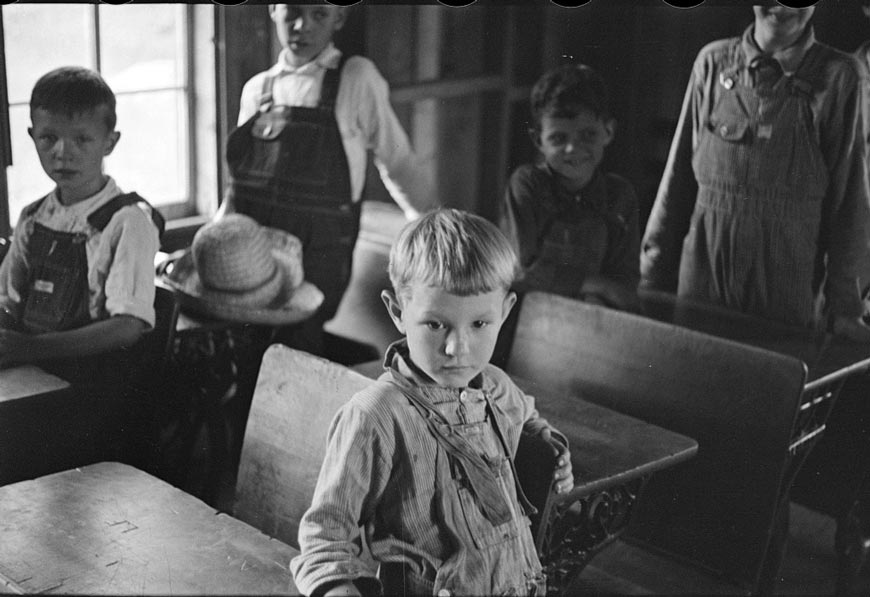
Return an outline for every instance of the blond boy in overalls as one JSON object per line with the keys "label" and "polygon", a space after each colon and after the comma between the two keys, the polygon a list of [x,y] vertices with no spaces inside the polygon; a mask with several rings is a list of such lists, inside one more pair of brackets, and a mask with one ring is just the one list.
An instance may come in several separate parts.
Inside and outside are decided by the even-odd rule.
{"label": "blond boy in overalls", "polygon": [[[529,526],[529,504],[517,482],[513,461],[521,434],[538,434],[553,444],[557,459],[554,481],[557,493],[574,487],[567,441],[538,416],[533,398],[521,392],[505,373],[489,363],[499,329],[517,299],[511,288],[517,268],[517,259],[506,238],[492,224],[479,217],[455,209],[430,212],[404,228],[390,255],[390,277],[395,292],[385,290],[382,296],[394,324],[405,337],[388,348],[382,377],[347,402],[334,419],[328,435],[328,446],[311,506],[302,519],[299,532],[300,554],[290,565],[298,588],[307,595],[543,595],[542,571]],[[376,577],[359,555],[362,539],[381,566]]]}
{"label": "blond boy in overalls", "polygon": [[810,21],[814,8],[794,9],[771,3],[753,6],[755,21],[740,37],[713,42],[701,50],[695,62],[671,150],[641,246],[641,286],[670,292],[798,326],[821,327],[860,341],[870,341],[870,329],[861,322],[862,306],[859,290],[868,252],[868,190],[862,122],[860,73],[854,58],[817,42]]}
{"label": "blond boy in overalls", "polygon": [[237,129],[229,136],[226,155],[231,175],[230,189],[218,215],[234,211],[250,215],[262,224],[286,230],[302,240],[305,277],[323,291],[326,297],[315,319],[318,326],[334,315],[350,277],[352,254],[359,228],[360,206],[366,174],[367,152],[372,151],[383,181],[398,205],[411,217],[433,206],[433,185],[427,168],[421,166],[390,104],[388,84],[371,61],[361,56],[347,57],[332,44],[333,35],[345,25],[346,8],[325,4],[303,5],[272,4],[269,9],[282,49],[275,66],[251,78],[243,88]]}

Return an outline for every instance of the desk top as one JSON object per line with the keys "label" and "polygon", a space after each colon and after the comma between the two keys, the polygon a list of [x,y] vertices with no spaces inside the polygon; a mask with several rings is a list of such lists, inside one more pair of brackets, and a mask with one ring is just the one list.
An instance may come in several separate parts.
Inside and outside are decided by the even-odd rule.
{"label": "desk top", "polygon": [[247,524],[217,511],[194,497],[135,468],[117,463],[101,463],[0,487],[0,592],[87,594],[298,594],[287,566],[297,552],[294,548],[268,537]]}
{"label": "desk top", "polygon": [[575,487],[562,499],[573,499],[629,482],[634,479],[665,469],[690,459],[697,453],[698,444],[694,439],[573,396],[564,401],[549,395],[532,382],[514,377],[515,381],[522,389],[535,397],[538,413],[569,439]]}
{"label": "desk top", "polygon": [[21,365],[0,370],[0,404],[38,395],[43,395],[70,388],[70,383],[34,365]]}
{"label": "desk top", "polygon": [[681,299],[669,293],[641,291],[640,296],[645,316],[664,322],[764,349],[798,358],[806,364],[808,371],[807,382],[819,381],[829,376],[842,375],[870,367],[870,345],[845,340],[819,330],[805,329],[751,316],[715,305]]}

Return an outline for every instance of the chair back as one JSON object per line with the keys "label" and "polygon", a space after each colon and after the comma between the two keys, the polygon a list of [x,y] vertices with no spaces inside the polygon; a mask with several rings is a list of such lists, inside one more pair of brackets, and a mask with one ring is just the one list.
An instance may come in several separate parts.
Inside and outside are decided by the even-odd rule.
{"label": "chair back", "polygon": [[263,357],[246,426],[235,491],[234,515],[269,535],[296,547],[300,519],[310,505],[325,452],[328,428],[336,412],[356,393],[371,384],[372,380],[343,366],[309,354],[278,344],[269,347]]}
{"label": "chair back", "polygon": [[533,382],[568,401],[578,397],[694,438],[700,446],[696,458],[652,477],[635,512],[629,532],[631,537],[751,588],[757,587],[789,462],[789,445],[806,376],[806,365],[795,358],[638,316],[534,291],[524,298],[506,371]]}

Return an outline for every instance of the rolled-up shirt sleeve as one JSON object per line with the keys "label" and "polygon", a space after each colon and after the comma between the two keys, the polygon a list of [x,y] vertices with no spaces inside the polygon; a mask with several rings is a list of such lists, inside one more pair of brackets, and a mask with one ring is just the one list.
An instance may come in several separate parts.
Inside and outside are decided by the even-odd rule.
{"label": "rolled-up shirt sleeve", "polygon": [[103,232],[99,254],[101,262],[96,268],[91,268],[90,276],[105,276],[105,310],[109,316],[126,315],[137,317],[153,327],[155,320],[154,302],[155,294],[155,281],[154,258],[159,248],[159,234],[148,213],[137,205],[124,208],[117,213]]}
{"label": "rolled-up shirt sleeve", "polygon": [[22,300],[27,281],[27,258],[25,249],[29,235],[29,231],[26,218],[20,217],[16,227],[8,251],[0,266],[0,309],[4,310],[18,322],[21,318]]}
{"label": "rolled-up shirt sleeve", "polygon": [[353,81],[351,105],[357,106],[357,125],[365,137],[367,146],[373,153],[375,165],[386,188],[395,202],[410,216],[435,208],[438,204],[435,191],[433,157],[426,158],[415,152],[406,133],[392,108],[388,84],[371,61],[358,57],[350,58],[345,66],[346,78]]}

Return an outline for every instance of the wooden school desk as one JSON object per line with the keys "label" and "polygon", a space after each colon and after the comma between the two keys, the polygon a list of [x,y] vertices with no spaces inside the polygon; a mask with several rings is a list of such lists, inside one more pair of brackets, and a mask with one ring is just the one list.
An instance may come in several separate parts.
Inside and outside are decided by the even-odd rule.
{"label": "wooden school desk", "polygon": [[105,462],[0,487],[0,592],[16,593],[103,594],[189,594],[298,595],[288,568],[290,559],[299,552],[293,548],[269,537],[245,523],[217,511],[196,498],[128,465]]}
{"label": "wooden school desk", "polygon": [[530,381],[514,377],[517,384],[525,391],[535,396],[538,413],[567,437],[572,457],[574,488],[566,494],[552,495],[535,520],[535,535],[536,545],[547,573],[550,591],[564,589],[598,551],[618,537],[627,528],[634,507],[647,481],[654,474],[691,459],[697,453],[698,443],[693,439],[602,406],[576,398],[569,400],[558,399]]}
{"label": "wooden school desk", "polygon": [[74,438],[75,416],[71,387],[68,382],[33,365],[23,365],[0,370],[0,485],[67,468],[77,463],[69,459],[74,457],[73,451],[77,443]]}
{"label": "wooden school desk", "polygon": [[[794,427],[790,449],[792,460],[781,492],[784,505],[791,499],[836,518],[838,527],[835,548],[839,556],[838,591],[845,591],[863,564],[870,541],[868,534],[869,520],[863,520],[857,515],[859,495],[844,497],[853,500],[853,508],[846,512],[833,512],[828,506],[835,488],[827,484],[817,470],[807,471],[802,467],[807,457],[813,458],[813,464],[822,472],[834,464],[818,460],[812,450],[823,436],[829,415],[845,382],[867,373],[870,368],[870,345],[848,341],[820,331],[797,328],[749,316],[716,306],[680,299],[670,294],[644,291],[641,295],[644,314],[655,319],[755,347],[798,358],[806,365],[806,373],[798,418]],[[843,481],[846,486],[853,485],[857,495],[861,480],[855,478],[854,483]]]}

